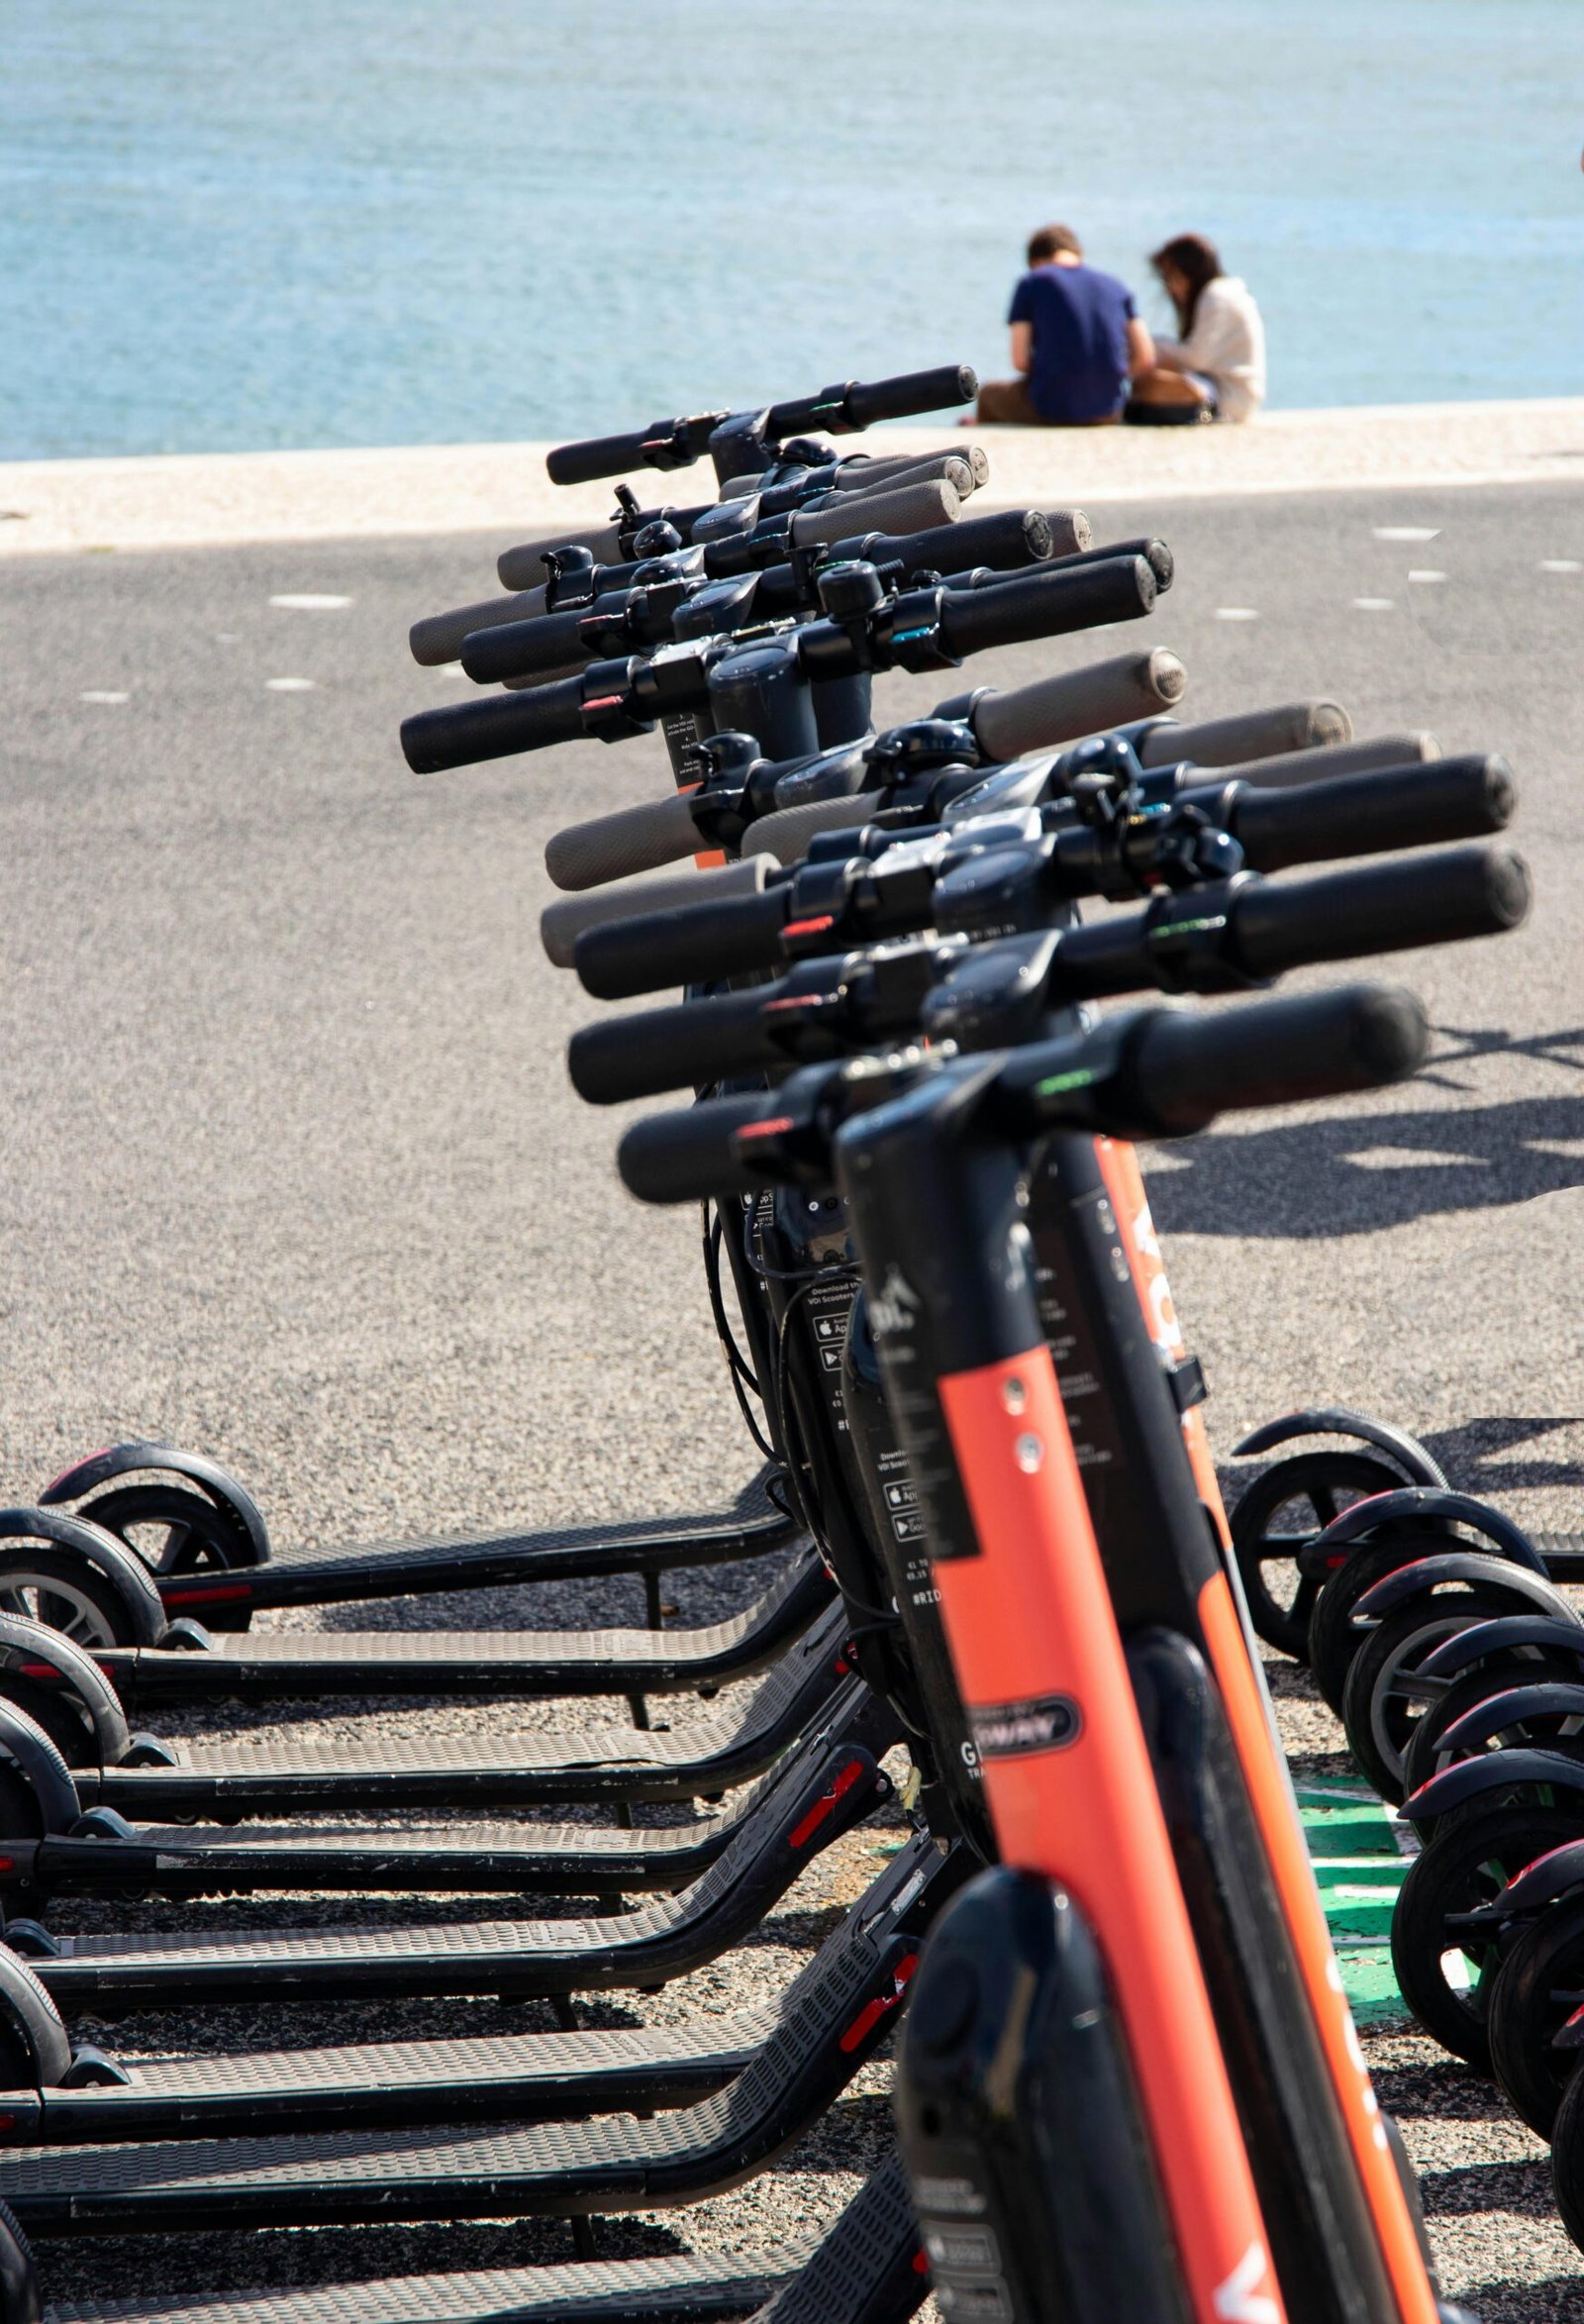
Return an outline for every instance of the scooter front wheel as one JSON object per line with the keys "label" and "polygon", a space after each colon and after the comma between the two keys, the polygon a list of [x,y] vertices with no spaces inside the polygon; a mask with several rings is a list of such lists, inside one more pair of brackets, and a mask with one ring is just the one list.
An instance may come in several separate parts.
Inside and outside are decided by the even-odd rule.
{"label": "scooter front wheel", "polygon": [[1325,1585],[1323,1578],[1303,1572],[1298,1558],[1339,1514],[1359,1500],[1401,1487],[1403,1474],[1384,1462],[1356,1453],[1315,1451],[1276,1462],[1244,1489],[1230,1518],[1232,1541],[1255,1632],[1267,1644],[1301,1663],[1308,1662],[1311,1618]]}
{"label": "scooter front wheel", "polygon": [[[83,1502],[79,1513],[117,1536],[158,1576],[230,1570],[258,1563],[254,1542],[237,1516],[219,1501],[180,1483],[156,1481],[114,1487]],[[248,1627],[251,1609],[218,1604],[202,1609],[205,1626],[213,1631],[243,1631]]]}

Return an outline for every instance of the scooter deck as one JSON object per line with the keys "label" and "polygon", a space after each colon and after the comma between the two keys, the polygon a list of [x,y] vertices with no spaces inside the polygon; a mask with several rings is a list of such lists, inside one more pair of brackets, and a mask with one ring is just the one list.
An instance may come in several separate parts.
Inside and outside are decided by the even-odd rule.
{"label": "scooter deck", "polygon": [[710,2324],[753,2312],[756,2324],[907,2324],[928,2291],[909,2192],[895,2156],[868,2179],[825,2237],[739,2258],[685,2255],[447,2275],[411,2276],[304,2290],[175,2295],[51,2306],[50,2324]]}
{"label": "scooter deck", "polygon": [[644,2123],[623,2115],[489,2134],[458,2128],[40,2150],[0,2157],[0,2193],[29,2232],[50,2235],[511,2215],[569,2215],[670,2206],[724,2191],[765,2169],[831,2105],[891,2028],[917,1960],[922,1931],[943,1889],[956,1884],[958,1871],[923,1834],[910,1841],[873,1884],[845,1945],[823,1949],[789,1993],[771,2036],[743,2072],[710,2099]]}
{"label": "scooter deck", "polygon": [[919,1926],[922,1896],[904,1895],[920,1860],[917,1850],[899,1877],[887,1867],[781,1994],[757,2007],[672,2028],[569,2031],[152,2062],[132,2069],[130,2082],[0,2092],[0,2112],[12,2114],[6,2144],[56,2147],[144,2140],[229,2142],[218,2150],[230,2162],[241,2155],[235,2141],[269,2133],[509,2121],[517,2124],[692,2105],[751,2068],[787,2026],[802,2023],[807,2041],[840,2036],[850,2022],[852,1977],[861,1985],[890,1921]]}
{"label": "scooter deck", "polygon": [[738,1792],[723,1813],[684,1824],[639,1828],[526,1823],[472,1825],[460,1823],[376,1834],[254,1825],[234,1838],[197,1833],[190,1827],[132,1826],[127,1837],[58,1835],[0,1843],[0,1894],[148,1894],[187,1897],[300,1889],[322,1892],[433,1891],[619,1897],[631,1892],[681,1889],[717,1860],[745,1819],[761,1811],[779,1776],[773,1771]]}
{"label": "scooter deck", "polygon": [[801,1532],[796,1520],[773,1500],[769,1486],[780,1472],[767,1464],[729,1512],[526,1531],[457,1534],[431,1541],[309,1544],[272,1554],[265,1565],[159,1576],[160,1592],[168,1611],[203,1617],[205,1607],[269,1607],[334,1603],[628,1572],[647,1572],[733,1562],[792,1546]]}
{"label": "scooter deck", "polygon": [[[670,2254],[644,2259],[397,2278],[315,2289],[207,2294],[50,2305],[49,2324],[727,2324],[733,2319],[781,2314],[775,2295],[813,2256],[811,2245],[801,2243],[776,2252],[742,2256]],[[823,2324],[839,2324],[840,2311],[832,2310]]]}
{"label": "scooter deck", "polygon": [[842,1680],[847,1622],[841,1602],[832,1605],[759,1682],[749,1701],[731,1718],[699,1723],[679,1732],[613,1726],[463,1741],[387,1741],[375,1745],[319,1747],[276,1736],[253,1746],[182,1743],[175,1764],[73,1768],[80,1800],[148,1820],[307,1813],[318,1810],[455,1809],[687,1799],[726,1791],[760,1774],[824,1715]]}
{"label": "scooter deck", "polygon": [[265,2132],[326,2130],[426,2123],[536,2122],[689,2105],[723,2087],[748,2067],[774,2031],[779,2011],[771,2004],[670,2029],[599,2029],[139,2063],[129,2082],[0,2093],[0,2112],[12,2115],[7,2143],[55,2147],[152,2140],[244,2138]]}
{"label": "scooter deck", "polygon": [[561,1632],[451,1631],[312,1635],[218,1634],[209,1647],[187,1651],[130,1646],[94,1650],[129,1715],[154,1706],[201,1701],[406,1694],[515,1698],[706,1691],[769,1667],[832,1600],[835,1586],[813,1546],[803,1544],[783,1576],[742,1613],[720,1623],[676,1632],[624,1628]]}
{"label": "scooter deck", "polygon": [[740,1826],[716,1863],[680,1894],[624,1915],[554,1921],[503,1921],[429,1928],[242,1933],[220,1942],[190,1931],[129,1939],[101,1936],[49,1938],[31,1931],[22,1950],[61,2010],[184,2007],[195,2001],[255,2001],[261,1991],[310,1991],[315,2001],[353,1996],[494,1993],[512,1997],[661,1984],[705,1964],[752,1931],[816,1853],[888,1797],[890,1785],[875,1761],[898,1737],[893,1715],[853,1676],[829,1721],[799,1754],[774,1795],[774,1813],[760,1812]]}

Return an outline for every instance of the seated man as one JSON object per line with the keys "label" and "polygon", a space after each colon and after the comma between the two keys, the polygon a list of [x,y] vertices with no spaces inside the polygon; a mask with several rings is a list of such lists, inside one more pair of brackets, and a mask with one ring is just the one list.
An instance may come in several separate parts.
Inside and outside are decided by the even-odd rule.
{"label": "seated man", "polygon": [[1094,427],[1119,420],[1133,378],[1154,369],[1155,354],[1149,331],[1137,317],[1133,295],[1121,280],[1084,263],[1080,240],[1068,226],[1050,225],[1037,232],[1028,244],[1028,271],[1016,287],[1010,312],[1012,361],[1019,376],[1011,381],[986,384],[979,393],[976,416],[980,423]]}

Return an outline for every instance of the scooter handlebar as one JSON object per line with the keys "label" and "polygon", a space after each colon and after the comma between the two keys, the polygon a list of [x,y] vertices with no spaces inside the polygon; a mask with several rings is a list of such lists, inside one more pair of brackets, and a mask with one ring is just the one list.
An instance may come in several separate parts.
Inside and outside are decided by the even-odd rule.
{"label": "scooter handlebar", "polygon": [[544,560],[546,553],[575,547],[587,549],[596,565],[622,561],[624,554],[622,537],[625,519],[615,519],[579,530],[561,530],[506,549],[497,558],[496,571],[505,589],[522,590],[544,585],[548,576]]}
{"label": "scooter handlebar", "polygon": [[692,868],[655,879],[623,880],[581,893],[571,893],[545,907],[541,916],[541,936],[547,958],[558,967],[571,968],[577,940],[588,930],[643,914],[668,913],[703,902],[757,895],[775,864],[774,858],[762,852],[733,863]]}
{"label": "scooter handlebar", "polygon": [[424,666],[435,666],[458,658],[464,640],[475,632],[536,617],[545,612],[545,588],[539,586],[422,619],[412,625],[408,638],[414,660]]}
{"label": "scooter handlebar", "polygon": [[1157,585],[1152,567],[1140,556],[1128,556],[1070,567],[1045,567],[974,590],[947,592],[940,630],[944,648],[958,658],[986,650],[1043,639],[1147,614],[1154,604]]}
{"label": "scooter handlebar", "polygon": [[1192,1133],[1224,1111],[1274,1107],[1396,1082],[1416,1070],[1425,1058],[1430,1030],[1418,999],[1403,988],[1362,984],[1322,993],[1274,998],[1208,1014],[1154,1010],[1145,1013],[1126,1047],[1125,1065],[1138,1099],[1137,1122],[1118,1121],[1111,1127],[1155,1136]]}
{"label": "scooter handlebar", "polygon": [[1498,844],[1448,848],[1436,855],[1394,859],[1290,882],[1270,882],[1241,892],[1236,910],[1236,935],[1241,966],[1254,976],[1277,975],[1297,966],[1352,959],[1503,933],[1519,925],[1527,915],[1532,895],[1528,865],[1513,848]]}
{"label": "scooter handlebar", "polygon": [[694,820],[689,793],[678,792],[561,830],[546,843],[544,862],[553,884],[568,890],[595,888],[640,872],[686,859],[704,845]]}
{"label": "scooter handlebar", "polygon": [[714,981],[775,965],[780,958],[780,939],[786,925],[786,891],[780,887],[769,892],[686,902],[682,908],[658,910],[591,929],[576,941],[573,964],[586,991],[605,1000],[626,999],[686,983]]}
{"label": "scooter handlebar", "polygon": [[1252,789],[1238,797],[1234,825],[1250,868],[1267,873],[1290,865],[1472,839],[1505,829],[1515,811],[1517,795],[1512,769],[1501,756],[1467,756],[1316,781],[1298,788]]}
{"label": "scooter handlebar", "polygon": [[620,1174],[630,1191],[641,1200],[660,1204],[702,1200],[720,1192],[751,1192],[759,1181],[735,1151],[736,1133],[773,1116],[761,1095],[708,1101],[686,1110],[670,1110],[647,1117],[633,1125],[620,1142],[617,1158]]}
{"label": "scooter handlebar", "polygon": [[1341,706],[1326,699],[1283,704],[1183,727],[1163,727],[1141,739],[1138,756],[1143,766],[1168,765],[1184,758],[1208,766],[1233,766],[1251,759],[1352,740],[1352,720]]}
{"label": "scooter handlebar", "polygon": [[779,1061],[781,1055],[761,1014],[763,997],[757,988],[713,998],[706,1007],[684,1002],[646,1011],[640,1016],[612,1019],[579,1029],[568,1043],[568,1068],[575,1090],[587,1101],[598,1104],[618,1103],[702,1084]]}
{"label": "scooter handlebar", "polygon": [[400,742],[409,766],[417,773],[437,772],[580,739],[584,732],[582,717],[583,680],[580,674],[525,691],[496,695],[418,713],[402,722]]}
{"label": "scooter handlebar", "polygon": [[1127,654],[1083,668],[1042,678],[1019,687],[980,693],[969,714],[974,731],[989,760],[1003,762],[1164,711],[1180,698],[1187,681],[1185,668],[1174,653],[1159,647]]}

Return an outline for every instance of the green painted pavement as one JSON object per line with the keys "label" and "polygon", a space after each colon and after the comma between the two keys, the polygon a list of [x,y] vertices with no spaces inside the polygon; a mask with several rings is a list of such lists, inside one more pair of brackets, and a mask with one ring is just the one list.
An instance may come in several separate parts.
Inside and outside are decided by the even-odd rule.
{"label": "green painted pavement", "polygon": [[1365,2025],[1403,2019],[1407,2014],[1394,1974],[1388,1943],[1392,1911],[1409,1863],[1398,1847],[1391,1815],[1378,1797],[1362,1784],[1298,1782],[1296,1787],[1301,1817],[1344,1987],[1356,2021]]}

